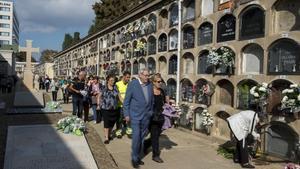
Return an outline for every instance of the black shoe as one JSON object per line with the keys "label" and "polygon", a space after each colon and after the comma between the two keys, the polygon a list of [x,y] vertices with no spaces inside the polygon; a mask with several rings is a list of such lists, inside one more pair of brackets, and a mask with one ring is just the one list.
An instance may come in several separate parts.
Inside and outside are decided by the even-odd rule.
{"label": "black shoe", "polygon": [[141,160],[139,160],[138,163],[140,165],[144,165],[144,162]]}
{"label": "black shoe", "polygon": [[153,157],[152,160],[158,163],[163,163],[164,161],[159,157]]}
{"label": "black shoe", "polygon": [[118,135],[117,138],[120,139],[122,138],[122,135]]}
{"label": "black shoe", "polygon": [[248,163],[243,165],[242,164],[242,168],[254,168],[256,167]]}
{"label": "black shoe", "polygon": [[140,168],[139,165],[139,163],[134,161],[131,161],[133,169],[134,168]]}
{"label": "black shoe", "polygon": [[109,144],[109,140],[105,140],[104,143],[105,144]]}
{"label": "black shoe", "polygon": [[110,135],[109,140],[113,140],[113,136],[112,138]]}

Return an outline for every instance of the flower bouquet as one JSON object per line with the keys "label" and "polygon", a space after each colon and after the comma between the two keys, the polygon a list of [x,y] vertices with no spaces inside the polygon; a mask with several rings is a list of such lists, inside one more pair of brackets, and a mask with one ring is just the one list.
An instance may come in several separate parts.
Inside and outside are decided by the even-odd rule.
{"label": "flower bouquet", "polygon": [[62,110],[61,106],[59,102],[52,101],[48,101],[50,102],[47,102],[45,108],[43,109],[47,112],[62,112]]}
{"label": "flower bouquet", "polygon": [[[218,49],[214,49],[209,52],[208,59],[208,64],[211,64],[218,68],[221,68],[221,66],[225,67],[226,69],[228,68],[232,68],[234,65],[234,53],[229,49],[225,47],[222,47]],[[216,72],[219,73],[221,72]]]}
{"label": "flower bouquet", "polygon": [[207,134],[210,134],[210,130],[214,122],[213,120],[213,116],[209,113],[207,109],[204,109],[202,113],[203,117],[203,120],[202,125],[205,127]]}
{"label": "flower bouquet", "polygon": [[253,96],[254,96],[256,102],[263,101],[261,100],[266,100],[268,95],[269,95],[270,90],[267,83],[262,83],[260,86],[260,84],[251,88],[250,90],[250,94]]}
{"label": "flower bouquet", "polygon": [[291,84],[289,88],[282,91],[282,93],[284,96],[282,100],[281,101],[281,108],[284,109],[288,108],[291,109],[292,112],[299,112],[300,106],[300,86],[296,84]]}
{"label": "flower bouquet", "polygon": [[86,128],[85,124],[83,120],[75,116],[70,116],[63,118],[58,121],[57,125],[57,129],[62,131],[66,134],[72,133],[73,134],[78,136],[82,136],[86,130]]}
{"label": "flower bouquet", "polygon": [[140,40],[138,40],[137,43],[135,50],[135,51],[139,52],[137,51],[141,51],[144,50],[145,46],[145,43]]}

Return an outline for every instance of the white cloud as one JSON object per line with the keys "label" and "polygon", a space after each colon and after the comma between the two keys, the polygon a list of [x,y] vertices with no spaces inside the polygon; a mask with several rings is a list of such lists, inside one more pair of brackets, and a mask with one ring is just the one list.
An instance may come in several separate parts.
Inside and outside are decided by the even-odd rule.
{"label": "white cloud", "polygon": [[49,33],[53,32],[57,30],[65,30],[71,28],[75,28],[89,27],[89,26],[94,18],[94,13],[92,9],[92,5],[98,0],[15,0],[16,3],[17,13],[20,23],[21,31],[26,32],[34,32]]}

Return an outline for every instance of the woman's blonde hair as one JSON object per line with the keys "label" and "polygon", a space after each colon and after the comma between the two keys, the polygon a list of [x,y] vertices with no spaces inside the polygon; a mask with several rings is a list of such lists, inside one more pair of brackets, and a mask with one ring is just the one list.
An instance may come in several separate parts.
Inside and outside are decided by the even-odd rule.
{"label": "woman's blonde hair", "polygon": [[155,80],[159,78],[162,79],[162,78],[160,73],[157,73],[153,75],[151,79],[152,82],[157,81]]}

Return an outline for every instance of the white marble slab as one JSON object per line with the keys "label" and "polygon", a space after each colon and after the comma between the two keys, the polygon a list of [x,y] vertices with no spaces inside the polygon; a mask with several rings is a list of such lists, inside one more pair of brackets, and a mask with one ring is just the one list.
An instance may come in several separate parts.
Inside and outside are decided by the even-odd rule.
{"label": "white marble slab", "polygon": [[6,148],[5,157],[4,169],[98,169],[98,168],[90,150],[86,140],[84,136],[80,137],[69,134],[64,134],[61,132],[56,130],[56,128],[50,125],[30,125],[26,126],[9,126],[8,131]]}

